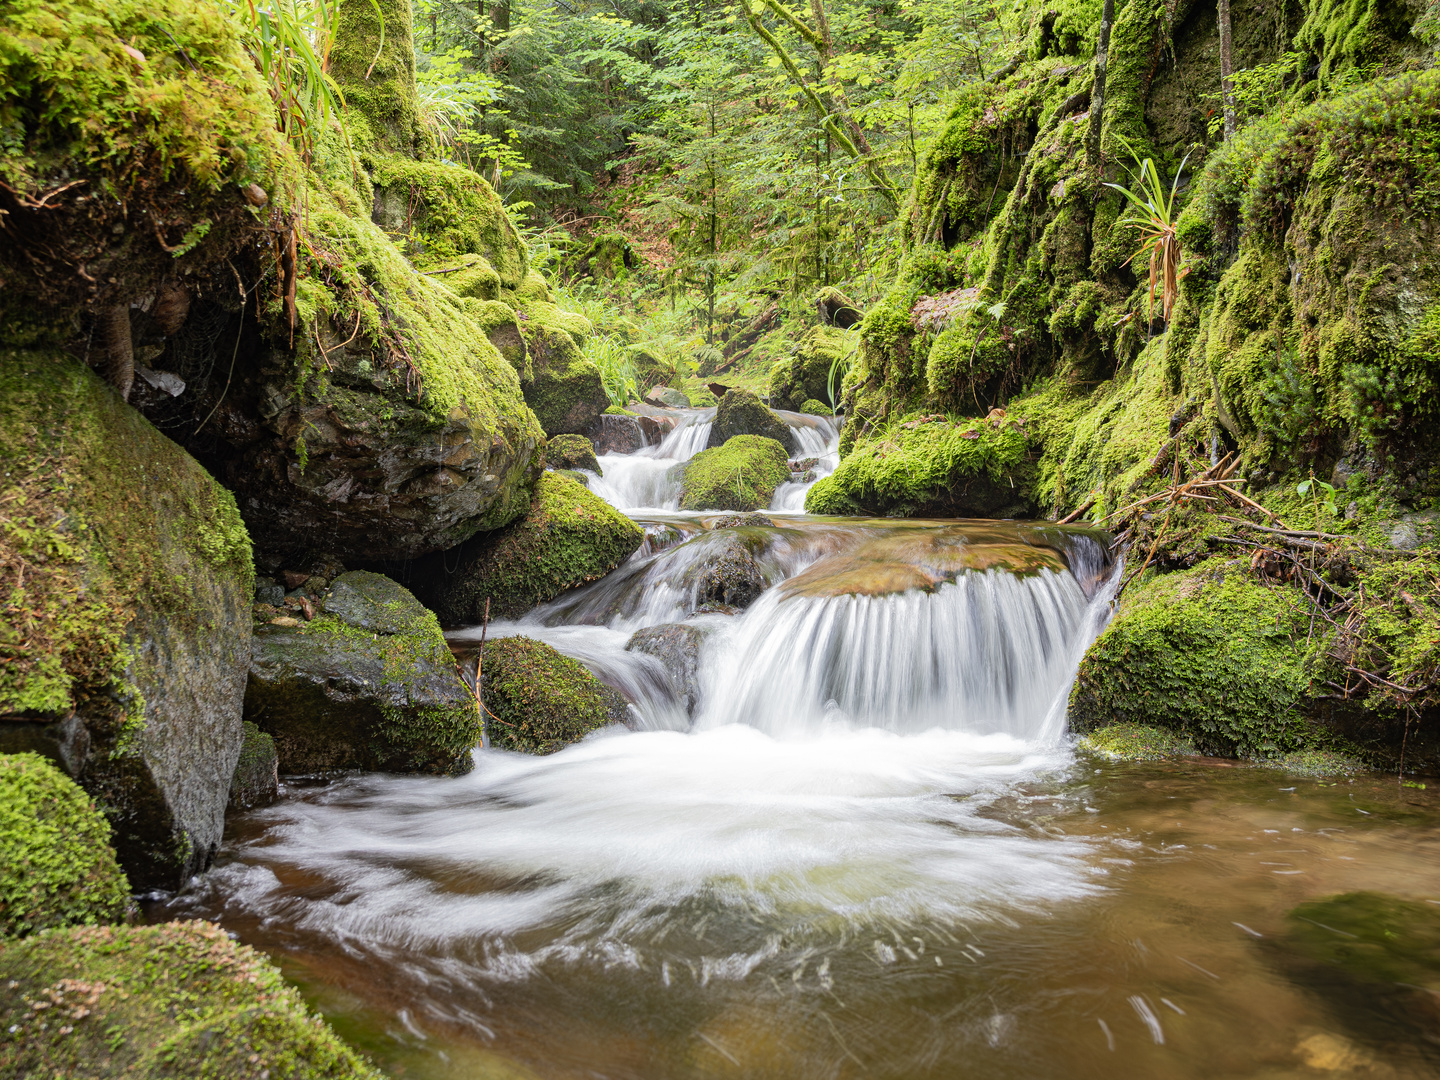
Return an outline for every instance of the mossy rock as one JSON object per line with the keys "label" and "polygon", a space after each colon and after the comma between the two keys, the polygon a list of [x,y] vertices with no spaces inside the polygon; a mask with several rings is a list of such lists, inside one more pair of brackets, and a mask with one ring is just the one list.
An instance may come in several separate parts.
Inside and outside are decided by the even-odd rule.
{"label": "mossy rock", "polygon": [[547,304],[531,303],[522,308],[520,326],[531,358],[532,378],[523,384],[524,399],[533,411],[548,438],[563,434],[584,434],[610,404],[598,366],[584,357],[574,338],[560,323],[558,310]]}
{"label": "mossy rock", "polygon": [[1108,724],[1089,731],[1077,740],[1077,747],[1111,761],[1152,761],[1198,755],[1198,751],[1188,739],[1176,732],[1136,723],[1122,722]]}
{"label": "mossy rock", "polygon": [[523,519],[502,530],[476,538],[458,549],[413,565],[411,587],[446,624],[480,623],[489,598],[491,618],[515,618],[571,588],[599,579],[622,563],[642,543],[644,534],[638,525],[576,482],[555,472],[545,472],[538,481],[530,511]]}
{"label": "mossy rock", "polygon": [[1071,695],[1069,717],[1074,730],[1084,733],[1116,723],[1158,725],[1181,734],[1206,753],[1263,758],[1312,747],[1326,747],[1336,741],[1328,730],[1310,722],[1310,667],[1320,646],[1311,639],[1305,605],[1285,586],[1267,586],[1250,580],[1237,564],[1224,569],[1204,566],[1192,571],[1161,576],[1128,590],[1112,622],[1085,654]]}
{"label": "mossy rock", "polygon": [[663,357],[652,345],[637,344],[627,347],[626,354],[634,368],[638,388],[642,394],[647,392],[656,386],[663,385],[676,375],[674,365],[666,362]]}
{"label": "mossy rock", "polygon": [[181,281],[194,290],[221,272],[234,288],[225,260],[251,241],[256,224],[246,193],[287,207],[298,177],[298,162],[277,133],[274,108],[255,63],[245,49],[238,22],[219,6],[130,0],[12,0],[0,24],[0,84],[6,88],[0,161],[0,278],[5,281],[0,317],[7,333],[34,316],[35,301],[66,316],[81,307],[120,309],[150,296],[165,281]]}
{"label": "mossy rock", "polygon": [[360,149],[410,155],[426,149],[429,139],[422,131],[418,118],[412,8],[402,0],[376,0],[362,4],[353,4],[338,12],[327,70],[342,91],[346,103],[345,120]]}
{"label": "mossy rock", "polygon": [[[770,375],[769,392],[772,406],[802,412],[807,401],[823,402],[829,400],[831,372],[835,364],[850,348],[851,340],[845,331],[832,326],[815,326],[807,330],[796,345],[793,355],[774,364]],[[834,391],[838,397],[840,390],[838,375]],[[832,415],[831,410],[815,415]]]}
{"label": "mossy rock", "polygon": [[790,478],[786,448],[774,439],[756,435],[735,435],[722,445],[701,452],[671,469],[668,475],[682,484],[680,507],[687,510],[721,510],[749,512],[768,508],[777,488]]}
{"label": "mossy rock", "polygon": [[473,697],[458,675],[436,618],[399,584],[375,572],[351,571],[334,579],[313,620],[263,626],[256,634],[245,704],[245,717],[274,739],[280,772],[305,774],[346,769],[457,775],[472,768],[471,751],[480,740],[479,712]]}
{"label": "mossy rock", "polygon": [[465,304],[465,310],[474,319],[491,343],[516,372],[523,384],[533,380],[533,370],[516,311],[498,300],[482,300],[468,299]]}
{"label": "mossy rock", "polygon": [[466,254],[455,258],[442,261],[452,265],[437,265],[434,269],[426,268],[432,276],[440,277],[444,284],[462,298],[471,298],[482,301],[500,301],[501,280],[499,274],[484,256],[476,254]]}
{"label": "mossy rock", "polygon": [[599,475],[603,474],[595,454],[594,446],[585,435],[567,434],[558,436],[548,441],[546,449],[546,463],[549,468],[565,470],[584,469]]}
{"label": "mossy rock", "polygon": [[484,704],[493,715],[487,721],[492,747],[535,754],[549,754],[611,723],[624,723],[628,713],[624,697],[599,681],[584,665],[533,639],[518,636],[489,641],[483,651]]}
{"label": "mossy rock", "polygon": [[0,750],[39,749],[70,768],[109,817],[122,864],[136,888],[174,888],[205,867],[221,839],[225,803],[241,742],[241,705],[249,656],[253,578],[250,541],[232,495],[89,370],[61,353],[0,351],[0,475],[6,476],[6,527],[0,535],[0,651],[8,655],[0,675]]}
{"label": "mossy rock", "polygon": [[806,509],[813,514],[912,517],[990,518],[1031,516],[1034,512],[1033,487],[1035,471],[1027,429],[1021,424],[970,420],[954,423],[941,416],[920,416],[859,439],[834,473],[817,481],[807,494]]}
{"label": "mossy rock", "polygon": [[278,797],[278,756],[273,737],[248,720],[243,723],[243,739],[241,752],[231,784],[228,807],[229,811],[242,811],[271,805]]}
{"label": "mossy rock", "polygon": [[87,794],[52,763],[33,753],[0,755],[0,938],[21,936],[49,928],[121,921],[129,910],[129,886],[110,845],[110,828]]}
{"label": "mossy rock", "polygon": [[820,417],[834,417],[834,411],[831,407],[818,400],[810,399],[803,403],[799,410],[802,414]]}
{"label": "mossy rock", "polygon": [[[731,389],[726,392],[718,404],[707,444],[709,448],[719,447],[736,435],[761,436],[778,442],[787,454],[797,449],[795,437],[789,426],[754,394],[742,389]],[[759,507],[736,507],[733,509],[759,509]]]}
{"label": "mossy rock", "polygon": [[519,307],[532,303],[541,303],[553,306],[553,296],[548,283],[543,275],[534,269],[527,269],[518,284],[509,287],[514,294],[509,298]]}
{"label": "mossy rock", "polygon": [[565,277],[590,277],[603,281],[623,281],[640,266],[640,260],[629,241],[622,233],[612,232],[596,236],[577,254],[567,257],[563,262]]}
{"label": "mossy rock", "polygon": [[286,984],[276,966],[253,948],[236,943],[222,927],[201,920],[144,927],[88,927],[51,931],[0,947],[0,1024],[8,1034],[0,1044],[0,1073],[13,1077],[188,1078],[218,1080],[265,1075],[292,1080],[383,1080],[382,1075],[306,1007],[297,990]]}

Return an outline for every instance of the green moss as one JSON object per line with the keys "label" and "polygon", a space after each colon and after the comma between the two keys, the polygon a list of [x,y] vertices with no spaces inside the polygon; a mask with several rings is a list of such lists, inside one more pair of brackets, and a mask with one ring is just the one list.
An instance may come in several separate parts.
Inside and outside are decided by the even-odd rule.
{"label": "green moss", "polygon": [[519,636],[490,641],[484,648],[483,662],[485,706],[491,713],[487,720],[492,745],[504,749],[537,754],[550,754],[610,723],[623,721],[626,712],[624,700],[617,692],[599,682],[587,668],[542,642]]}
{"label": "green moss", "polygon": [[278,757],[273,737],[248,720],[242,723],[243,736],[241,750],[231,782],[228,810],[243,810],[268,804],[276,798],[278,777],[277,772]]}
{"label": "green moss", "polygon": [[[787,453],[784,447],[773,439],[757,435],[742,434],[731,437],[721,446],[705,450],[671,469],[670,475],[678,477],[682,482],[681,508],[687,510],[724,510],[744,512],[760,510],[768,507],[777,488],[789,478]],[[727,399],[737,392],[733,390],[726,394]]]}
{"label": "green moss", "polygon": [[[829,326],[816,326],[808,329],[796,344],[794,353],[786,359],[776,363],[771,372],[769,385],[770,401],[777,408],[800,411],[806,402],[812,400],[819,404],[830,399],[829,387],[832,369],[838,360],[850,351],[851,340],[846,331]],[[837,396],[840,388],[836,385]]]}
{"label": "green moss", "polygon": [[[396,241],[438,268],[460,264],[462,256],[480,255],[499,277],[494,295],[462,294],[497,300],[500,287],[514,289],[527,279],[527,254],[524,242],[484,177],[459,165],[415,160],[401,156],[385,156],[371,173],[377,194],[376,217]],[[459,272],[465,284],[476,286],[489,280],[480,264],[466,262],[468,270]]]}
{"label": "green moss", "polygon": [[436,276],[444,275],[442,281],[457,295],[484,301],[499,301],[501,282],[499,274],[483,256],[467,253],[449,261],[459,266],[457,271],[448,265],[429,272]]}
{"label": "green moss", "polygon": [[516,312],[504,303],[494,300],[466,299],[465,310],[478,324],[490,342],[519,375],[522,385],[534,381],[533,367]]}
{"label": "green moss", "polygon": [[622,233],[608,232],[593,237],[583,249],[566,257],[562,262],[563,273],[566,278],[589,276],[601,281],[624,282],[631,272],[640,266],[640,260],[629,241]]}
{"label": "green moss", "polygon": [[586,432],[609,403],[598,366],[584,356],[575,340],[562,324],[565,320],[556,318],[560,313],[551,305],[532,301],[521,309],[520,329],[527,345],[534,377],[523,385],[525,398],[549,437]]}
{"label": "green moss", "polygon": [[1365,770],[1364,763],[1351,756],[1321,749],[1307,749],[1286,754],[1270,759],[1265,763],[1295,775],[1317,778],[1353,775]]}
{"label": "green moss", "polygon": [[530,269],[523,276],[523,280],[515,285],[509,287],[515,290],[514,299],[517,305],[534,303],[553,304],[553,297],[548,283],[544,277],[537,271]]}
{"label": "green moss", "polygon": [[1372,992],[1400,984],[1419,989],[1440,987],[1440,914],[1432,904],[1369,892],[1356,892],[1302,902],[1287,915],[1288,930],[1281,944],[1286,951],[1324,965],[1369,986]]}
{"label": "green moss", "polygon": [[84,791],[50,762],[33,753],[0,756],[0,937],[22,936],[47,928],[123,920],[129,907],[129,886],[110,845],[110,828]]}
{"label": "green moss", "polygon": [[834,415],[833,409],[818,400],[811,399],[804,402],[799,410],[802,414],[823,417],[830,417]]}
{"label": "green moss", "polygon": [[555,472],[544,472],[537,483],[529,514],[509,527],[471,541],[461,552],[438,556],[424,579],[414,581],[415,592],[448,624],[479,623],[489,597],[491,618],[515,618],[568,589],[599,579],[625,560],[642,542],[644,533],[636,524],[576,482]]}
{"label": "green moss", "polygon": [[755,394],[743,389],[729,389],[720,401],[712,423],[708,443],[709,448],[719,447],[738,435],[758,436],[778,442],[787,453],[796,449],[795,436],[783,419],[766,406]]}
{"label": "green moss", "polygon": [[307,1010],[297,991],[285,983],[275,965],[253,949],[235,942],[218,925],[197,921],[139,928],[91,927],[45,933],[0,947],[0,1023],[8,1034],[0,1042],[0,1071],[8,1076],[179,1077],[220,1080],[263,1074],[295,1080],[381,1080],[381,1074]]}
{"label": "green moss", "polygon": [[638,414],[615,405],[609,405],[602,411],[607,415],[611,415],[634,416]]}
{"label": "green moss", "polygon": [[327,69],[345,96],[347,120],[358,145],[388,152],[410,154],[426,145],[418,123],[413,36],[413,16],[411,5],[403,0],[378,0],[342,6],[338,16]]}
{"label": "green moss", "polygon": [[1089,731],[1077,740],[1077,747],[1112,761],[1150,761],[1197,755],[1198,751],[1189,740],[1173,731],[1131,722],[1111,723]]}
{"label": "green moss", "polygon": [[557,469],[584,469],[603,475],[590,440],[582,435],[567,434],[558,436],[548,442],[546,449],[546,467]]}
{"label": "green moss", "polygon": [[1248,580],[1236,563],[1227,568],[1204,567],[1186,573],[1161,576],[1128,592],[1115,618],[1085,656],[1071,694],[1070,717],[1074,729],[1083,732],[1117,722],[1158,724],[1181,733],[1206,752],[1266,758],[1296,750],[1333,745],[1329,732],[1308,720],[1312,671],[1324,647],[1311,636],[1308,609],[1287,586],[1268,587]]}

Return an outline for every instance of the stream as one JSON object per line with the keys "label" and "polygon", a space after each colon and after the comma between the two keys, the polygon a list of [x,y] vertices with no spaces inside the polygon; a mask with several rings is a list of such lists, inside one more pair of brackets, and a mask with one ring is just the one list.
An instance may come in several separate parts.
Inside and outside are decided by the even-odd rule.
{"label": "stream", "polygon": [[[1296,924],[1297,904],[1364,890],[1440,907],[1440,802],[1382,775],[1322,781],[1222,760],[1113,765],[1075,753],[1065,733],[1065,702],[1081,655],[1105,625],[1117,575],[1099,533],[1038,523],[828,519],[803,514],[806,482],[781,487],[763,525],[718,528],[720,514],[680,512],[668,469],[704,447],[713,410],[689,410],[661,442],[629,455],[604,454],[590,487],[645,528],[646,544],[611,576],[487,632],[538,637],[579,660],[631,700],[631,719],[546,758],[477,749],[475,771],[454,780],[373,775],[285,783],[278,805],[232,819],[217,867],[151,917],[209,917],[271,955],[337,1029],[395,1076],[433,1078],[687,1078],[1433,1077],[1440,1068],[1435,992],[1410,986],[1385,996],[1316,962],[1306,925],[1348,947],[1358,934],[1322,917]],[[756,564],[765,590],[741,613],[702,608],[694,569],[739,544]],[[704,634],[689,698],[653,656],[624,649],[635,630],[682,621]],[[783,413],[819,477],[837,466],[838,424],[825,419]],[[457,651],[475,647],[478,627],[449,635]]]}

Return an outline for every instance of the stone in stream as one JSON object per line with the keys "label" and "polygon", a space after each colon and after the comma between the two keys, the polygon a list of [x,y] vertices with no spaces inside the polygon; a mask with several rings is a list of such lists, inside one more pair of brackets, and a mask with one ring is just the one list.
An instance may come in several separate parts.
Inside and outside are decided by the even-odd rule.
{"label": "stone in stream", "polygon": [[744,609],[756,600],[766,587],[764,575],[746,539],[739,534],[726,532],[701,538],[703,553],[684,570],[681,584],[692,588],[695,605],[719,605],[734,609]]}
{"label": "stone in stream", "polygon": [[774,527],[774,521],[761,513],[747,513],[745,514],[726,514],[715,520],[711,525],[712,530],[717,530],[740,527]]}
{"label": "stone in stream", "polygon": [[273,738],[280,772],[294,774],[349,769],[457,775],[471,769],[470,752],[479,740],[479,714],[473,697],[459,677],[435,617],[398,583],[376,573],[351,571],[337,577],[312,621],[288,619],[264,625],[255,634],[244,716]]}
{"label": "stone in stream", "polygon": [[241,744],[241,707],[249,658],[253,577],[250,543],[232,495],[86,367],[57,351],[0,351],[0,473],[7,475],[7,517],[34,525],[0,532],[0,565],[26,568],[7,582],[0,643],[0,751],[35,750],[62,764],[106,811],[122,863],[136,889],[175,888],[206,867],[220,841],[230,783]]}
{"label": "stone in stream", "polygon": [[0,952],[0,1028],[7,1033],[0,1047],[0,1067],[7,1076],[202,1077],[284,1077],[322,1080],[383,1080],[382,1075],[307,1008],[299,993],[264,954],[237,942],[221,926],[198,920],[151,926],[83,926],[8,942]]}
{"label": "stone in stream", "polygon": [[737,435],[762,436],[779,442],[787,455],[794,452],[797,447],[794,433],[781,417],[764,405],[756,395],[743,389],[731,389],[720,399],[711,428],[707,446],[714,449],[721,446]]}
{"label": "stone in stream", "polygon": [[549,754],[610,723],[627,723],[630,711],[622,694],[599,681],[584,665],[544,643],[526,637],[514,636],[488,641],[483,650],[483,688],[491,746],[535,754]]}
{"label": "stone in stream", "polygon": [[692,408],[691,400],[684,393],[669,386],[658,385],[653,387],[646,393],[646,400],[654,404],[670,408]]}
{"label": "stone in stream", "polygon": [[491,618],[513,618],[575,586],[594,581],[610,572],[639,547],[645,535],[639,526],[572,479],[548,470],[538,480],[531,509],[520,521],[494,533],[482,535],[455,550],[412,563],[407,581],[418,597],[448,625],[480,623],[489,597]]}
{"label": "stone in stream", "polygon": [[626,651],[641,652],[658,659],[668,674],[677,693],[690,715],[694,715],[699,701],[699,687],[697,675],[700,647],[706,635],[695,626],[682,623],[668,623],[641,629],[635,632],[625,645]]}
{"label": "stone in stream", "polygon": [[675,425],[673,418],[630,414],[607,413],[599,416],[586,434],[593,444],[596,454],[631,454],[647,446],[658,445]]}
{"label": "stone in stream", "polygon": [[[0,754],[0,939],[27,935],[52,928],[125,919],[130,906],[130,887],[110,844],[110,827],[89,796],[56,766],[36,753]],[[0,1065],[7,1059],[0,1047]]]}
{"label": "stone in stream", "polygon": [[558,436],[548,441],[546,449],[546,467],[558,470],[574,470],[583,469],[603,476],[603,472],[596,458],[595,449],[589,439],[582,435],[567,434]]}
{"label": "stone in stream", "polygon": [[232,779],[227,810],[242,811],[271,805],[278,797],[278,756],[273,737],[262,731],[252,722],[246,721],[243,725],[244,736],[241,753]]}
{"label": "stone in stream", "polygon": [[777,488],[790,478],[785,448],[776,440],[755,435],[736,435],[720,446],[705,450],[671,468],[667,473],[667,480],[681,484],[680,508],[687,510],[727,510],[741,512],[757,511],[768,507]]}

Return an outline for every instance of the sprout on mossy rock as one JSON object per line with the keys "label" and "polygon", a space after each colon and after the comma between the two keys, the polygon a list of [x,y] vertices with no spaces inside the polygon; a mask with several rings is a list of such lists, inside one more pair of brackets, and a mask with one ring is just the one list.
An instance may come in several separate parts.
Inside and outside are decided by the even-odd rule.
{"label": "sprout on mossy rock", "polygon": [[680,481],[682,488],[680,507],[687,510],[723,510],[741,512],[757,511],[768,507],[777,488],[789,479],[787,451],[778,441],[762,436],[745,434],[732,437],[721,446],[703,451],[673,467],[666,476]]}
{"label": "sprout on mossy rock", "polygon": [[483,655],[484,704],[492,715],[486,719],[492,745],[498,748],[538,754],[550,754],[608,724],[624,722],[628,714],[624,697],[599,681],[586,667],[544,643],[518,635],[487,642]]}
{"label": "sprout on mossy rock", "polygon": [[549,441],[546,448],[546,464],[548,468],[563,470],[583,469],[601,475],[603,473],[596,457],[594,447],[590,440],[583,435],[566,434],[557,436]]}
{"label": "sprout on mossy rock", "polygon": [[49,928],[120,921],[129,909],[129,886],[110,844],[110,827],[84,791],[51,762],[33,753],[0,755],[0,937],[16,937]]}
{"label": "sprout on mossy rock", "polygon": [[145,927],[98,926],[51,931],[0,948],[0,1029],[7,1033],[0,1045],[0,1072],[7,1076],[183,1077],[210,1080],[268,1076],[293,1080],[383,1080],[382,1074],[336,1036],[331,1028],[307,1009],[298,991],[286,983],[273,963],[251,947],[237,943],[222,927],[200,920]]}
{"label": "sprout on mossy rock", "polygon": [[489,598],[491,618],[514,618],[576,586],[599,579],[623,562],[642,542],[645,534],[633,521],[568,477],[549,470],[538,480],[530,511],[521,520],[502,530],[476,537],[460,548],[412,564],[410,584],[418,596],[447,624],[480,623]]}
{"label": "sprout on mossy rock", "polygon": [[739,388],[727,390],[718,405],[707,444],[709,448],[719,447],[736,435],[762,436],[777,441],[788,455],[796,449],[795,436],[785,421],[763,403],[754,393]]}

